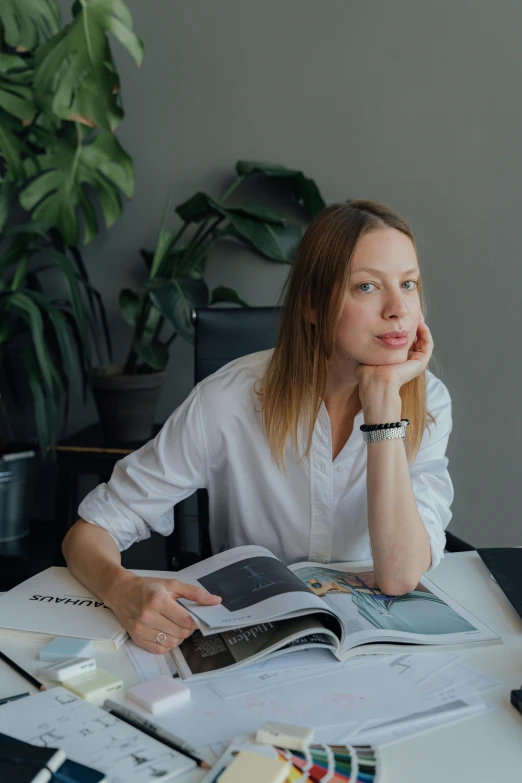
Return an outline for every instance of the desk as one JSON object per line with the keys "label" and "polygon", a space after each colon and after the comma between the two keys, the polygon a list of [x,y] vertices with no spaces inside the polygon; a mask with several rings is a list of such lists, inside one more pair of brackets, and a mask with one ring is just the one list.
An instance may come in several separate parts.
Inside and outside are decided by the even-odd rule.
{"label": "desk", "polygon": [[[425,734],[382,749],[382,783],[469,783],[495,783],[500,780],[520,780],[522,773],[522,716],[509,704],[510,690],[522,686],[522,621],[514,611],[476,552],[448,553],[430,578],[481,619],[502,637],[504,644],[463,650],[466,662],[504,681],[504,686],[486,691],[485,699],[497,707],[494,711]],[[126,688],[137,683],[137,676],[124,651],[95,653],[101,667],[123,678]],[[36,656],[42,644],[0,639],[1,648],[29,671],[34,673],[38,666]],[[0,663],[0,697],[25,691],[28,684]],[[179,783],[196,783],[203,776],[199,770],[181,779]],[[2,728],[2,713],[0,708],[0,732]]]}

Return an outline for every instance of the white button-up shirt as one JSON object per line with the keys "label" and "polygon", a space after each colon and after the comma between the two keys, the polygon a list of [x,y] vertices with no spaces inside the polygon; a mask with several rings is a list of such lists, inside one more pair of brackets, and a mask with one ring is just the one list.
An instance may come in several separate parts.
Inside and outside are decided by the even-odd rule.
{"label": "white button-up shirt", "polygon": [[[202,487],[209,492],[210,536],[214,553],[239,545],[256,544],[266,547],[287,564],[305,560],[323,562],[371,559],[366,489],[367,447],[359,427],[364,422],[362,410],[355,418],[353,432],[333,462],[330,420],[323,402],[316,421],[309,458],[301,462],[289,442],[286,451],[286,474],[272,460],[263,424],[263,418],[254,386],[262,377],[272,351],[263,351],[231,362],[198,384],[185,401],[173,412],[157,436],[135,452],[118,461],[108,484],[100,484],[80,503],[79,514],[85,520],[108,530],[121,550],[151,535],[151,529],[168,536],[173,530],[172,507]],[[418,509],[429,536],[432,556],[431,570],[441,561],[445,543],[444,531],[450,521],[453,487],[447,468],[446,448],[452,425],[450,396],[443,382],[427,370],[427,407],[437,421],[426,428],[417,458],[408,468]]]}

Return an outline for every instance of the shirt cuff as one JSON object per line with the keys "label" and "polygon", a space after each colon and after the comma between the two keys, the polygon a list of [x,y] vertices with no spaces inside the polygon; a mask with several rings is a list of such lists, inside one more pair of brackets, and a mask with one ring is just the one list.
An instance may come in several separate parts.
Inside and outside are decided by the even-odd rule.
{"label": "shirt cuff", "polygon": [[88,523],[96,525],[106,530],[115,541],[120,551],[126,550],[134,543],[150,537],[151,531],[147,523],[127,506],[120,499],[106,484],[102,482],[83,499],[78,509],[79,516]]}

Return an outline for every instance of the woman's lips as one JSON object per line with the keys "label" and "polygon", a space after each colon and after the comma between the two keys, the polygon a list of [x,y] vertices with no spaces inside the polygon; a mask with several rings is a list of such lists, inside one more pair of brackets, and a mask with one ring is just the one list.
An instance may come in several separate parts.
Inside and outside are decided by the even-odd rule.
{"label": "woman's lips", "polygon": [[407,345],[409,341],[409,336],[407,335],[403,337],[378,337],[376,338],[381,344],[391,348],[396,348],[403,347]]}

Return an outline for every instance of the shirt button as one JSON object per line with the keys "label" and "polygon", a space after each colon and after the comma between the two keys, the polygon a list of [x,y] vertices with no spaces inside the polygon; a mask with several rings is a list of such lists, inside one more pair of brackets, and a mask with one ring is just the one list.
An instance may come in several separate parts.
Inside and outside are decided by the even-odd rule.
{"label": "shirt button", "polygon": [[337,466],[337,472],[339,472],[339,473],[343,471],[343,468],[339,466],[338,468]]}
{"label": "shirt button", "polygon": [[321,469],[325,469],[326,465],[326,464],[323,460],[320,464]]}

